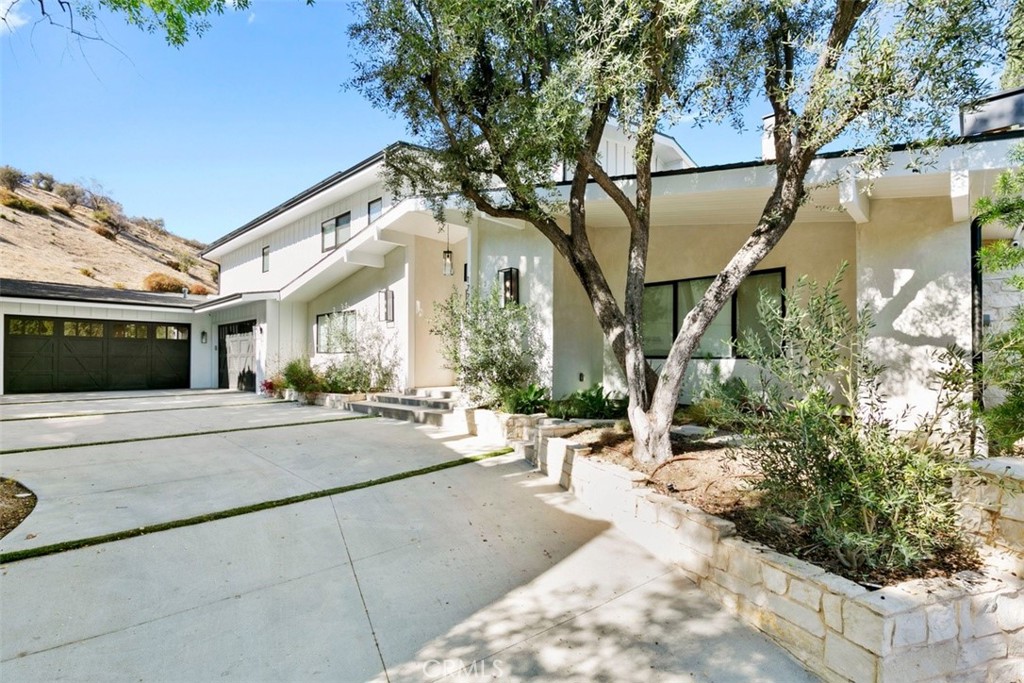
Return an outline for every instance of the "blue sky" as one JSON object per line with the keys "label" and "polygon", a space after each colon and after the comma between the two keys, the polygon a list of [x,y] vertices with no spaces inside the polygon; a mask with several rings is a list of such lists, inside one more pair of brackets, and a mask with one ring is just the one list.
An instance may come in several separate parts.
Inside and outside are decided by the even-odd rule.
{"label": "blue sky", "polygon": [[[167,46],[162,36],[127,26],[119,15],[100,15],[100,30],[110,44],[74,40],[62,29],[31,23],[33,6],[23,0],[28,23],[0,35],[0,159],[26,172],[47,171],[59,180],[87,183],[95,178],[130,214],[164,219],[172,232],[210,242],[323,178],[377,152],[392,141],[409,138],[403,123],[371,108],[357,93],[341,87],[350,78],[353,53],[345,32],[350,19],[346,2],[321,0],[311,8],[299,0],[256,1],[250,9],[213,18],[209,31],[178,49]],[[700,165],[749,160],[760,154],[759,134],[755,129],[741,135],[726,126],[696,131],[685,125],[668,129]],[[750,110],[750,126],[759,124],[759,111]]]}

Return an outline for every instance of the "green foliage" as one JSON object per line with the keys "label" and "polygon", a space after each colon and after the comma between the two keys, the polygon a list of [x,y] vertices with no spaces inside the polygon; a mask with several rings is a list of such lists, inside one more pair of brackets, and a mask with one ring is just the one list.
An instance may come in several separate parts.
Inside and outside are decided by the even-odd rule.
{"label": "green foliage", "polygon": [[439,338],[445,367],[454,371],[456,382],[472,401],[487,404],[499,402],[505,393],[538,382],[538,359],[543,358],[544,344],[535,315],[528,306],[511,303],[501,306],[498,288],[493,286],[488,292],[481,293],[474,289],[467,298],[455,289],[444,301],[436,304],[430,322],[430,332]]}
{"label": "green foliage", "polygon": [[1000,80],[1000,86],[1005,90],[1016,88],[1024,85],[1024,2],[1017,1],[1014,5],[1011,16],[1006,29],[1005,36],[1007,43],[1007,57],[1005,67]]}
{"label": "green foliage", "polygon": [[9,165],[0,166],[0,186],[10,191],[14,191],[27,182],[27,177],[23,172],[16,168]]}
{"label": "green foliage", "polygon": [[509,389],[503,392],[501,399],[502,410],[508,413],[529,415],[544,412],[548,404],[548,391],[545,387],[532,383],[525,387]]}
{"label": "green foliage", "polygon": [[0,204],[7,207],[21,211],[25,213],[41,216],[45,216],[49,215],[49,210],[44,206],[28,198],[12,194],[5,191],[0,195]]}
{"label": "green foliage", "polygon": [[302,393],[317,393],[324,390],[322,379],[312,366],[310,360],[306,355],[291,360],[285,365],[281,372],[286,386]]}
{"label": "green foliage", "polygon": [[764,344],[755,336],[743,351],[761,372],[760,388],[753,393],[761,409],[751,410],[732,393],[709,386],[709,394],[722,404],[720,420],[738,425],[745,436],[744,451],[763,478],[757,484],[765,510],[794,519],[854,573],[870,568],[906,569],[962,543],[951,486],[956,477],[969,476],[968,459],[969,412],[966,400],[971,371],[962,358],[952,353],[945,355],[946,369],[935,376],[939,398],[935,411],[922,417],[910,428],[887,415],[879,379],[882,370],[864,350],[872,320],[865,310],[856,321],[838,296],[841,273],[823,287],[802,278],[787,297],[787,316],[783,316],[778,303],[766,298],[760,304],[761,319],[768,333]]}
{"label": "green foliage", "polygon": [[31,179],[32,185],[38,189],[50,192],[54,190],[55,181],[53,176],[49,174],[40,172],[36,172],[32,174]]}
{"label": "green foliage", "polygon": [[[985,428],[985,433],[992,455],[1019,452],[1024,452],[1024,436],[1024,303],[1013,308],[1008,320],[1002,321],[983,341],[984,360],[981,370],[981,380],[985,388],[998,395],[998,401],[988,401],[978,416]],[[984,224],[1000,223],[1012,230],[1024,225],[1024,159],[1024,145],[1018,145],[1011,153],[1011,168],[997,178],[991,195],[977,200],[975,207],[979,220]],[[1008,280],[1008,284],[1019,292],[1024,301],[1024,247],[1014,245],[1008,240],[1001,240],[986,245],[979,251],[979,263],[985,274],[1017,270]]]}
{"label": "green foliage", "polygon": [[556,401],[551,401],[547,410],[550,415],[564,419],[618,419],[626,416],[627,400],[605,392],[602,384],[596,384],[590,388],[574,392]]}
{"label": "green foliage", "polygon": [[57,183],[54,188],[54,193],[67,202],[70,208],[80,205],[83,205],[86,198],[86,190],[77,184],[71,184]]}
{"label": "green foliage", "polygon": [[175,250],[174,254],[177,260],[176,263],[176,269],[185,274],[186,274],[195,266],[198,261],[194,255],[184,250]]}

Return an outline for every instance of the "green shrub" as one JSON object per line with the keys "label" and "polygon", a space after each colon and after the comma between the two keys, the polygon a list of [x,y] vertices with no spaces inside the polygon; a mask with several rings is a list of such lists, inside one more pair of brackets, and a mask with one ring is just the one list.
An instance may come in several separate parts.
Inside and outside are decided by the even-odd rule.
{"label": "green shrub", "polygon": [[30,199],[5,192],[0,197],[0,204],[7,207],[31,214],[41,216],[45,216],[49,215],[49,210],[44,206]]}
{"label": "green shrub", "polygon": [[501,401],[503,410],[508,413],[529,415],[544,412],[548,403],[548,393],[547,389],[537,384],[531,384],[525,387],[507,390],[503,393]]}
{"label": "green shrub", "polygon": [[603,385],[597,384],[588,389],[576,391],[556,401],[551,401],[547,410],[550,415],[564,419],[617,419],[625,417],[629,399],[614,396],[604,391]]}
{"label": "green shrub", "polygon": [[324,390],[321,378],[311,365],[309,358],[305,356],[293,359],[286,364],[281,373],[286,386],[302,393],[317,393]]}
{"label": "green shrub", "polygon": [[12,192],[17,189],[27,181],[26,175],[20,170],[9,165],[0,166],[0,186]]}
{"label": "green shrub", "polygon": [[197,259],[191,254],[183,250],[176,250],[174,254],[177,260],[174,267],[182,273],[186,274],[197,264]]}
{"label": "green shrub", "polygon": [[55,205],[50,208],[54,212],[69,218],[73,218],[73,212],[68,208],[61,206]]}
{"label": "green shrub", "polygon": [[397,336],[377,320],[358,312],[355,318],[355,329],[347,329],[342,325],[333,326],[325,333],[330,347],[346,350],[341,358],[334,360],[325,370],[325,378],[337,389],[331,389],[331,393],[347,393],[391,390],[397,386],[400,361],[397,351]]}
{"label": "green shrub", "polygon": [[161,292],[180,293],[186,286],[181,280],[158,272],[155,272],[148,275],[143,281],[143,289],[147,291],[156,292]]}
{"label": "green shrub", "polygon": [[443,301],[437,304],[430,321],[430,332],[439,337],[445,367],[454,371],[457,383],[470,400],[483,404],[498,403],[505,393],[537,382],[539,375],[538,360],[543,357],[544,345],[534,313],[528,306],[511,303],[501,306],[498,287],[492,287],[489,292],[480,293],[476,288],[466,297],[456,289]]}
{"label": "green shrub", "polygon": [[948,368],[937,377],[939,400],[935,410],[908,430],[885,414],[880,378],[883,369],[872,362],[864,350],[872,320],[865,310],[856,321],[838,296],[841,273],[822,288],[802,278],[786,298],[787,312],[784,317],[777,302],[763,299],[758,309],[767,334],[763,342],[757,337],[740,349],[762,373],[756,399],[762,408],[755,410],[711,385],[709,395],[721,403],[723,414],[715,418],[740,426],[745,437],[744,451],[763,478],[757,483],[764,511],[792,518],[855,575],[871,568],[906,570],[947,550],[963,547],[952,490],[953,479],[968,475],[968,413],[963,399],[971,374],[960,356],[947,355]]}
{"label": "green shrub", "polygon": [[54,188],[54,193],[67,202],[70,208],[83,204],[86,198],[86,191],[81,186],[74,184],[57,183]]}

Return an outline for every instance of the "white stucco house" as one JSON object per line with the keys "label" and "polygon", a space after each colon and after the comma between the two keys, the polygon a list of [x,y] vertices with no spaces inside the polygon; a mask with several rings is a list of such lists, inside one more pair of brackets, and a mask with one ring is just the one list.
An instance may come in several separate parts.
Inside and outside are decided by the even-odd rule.
{"label": "white stucco house", "polygon": [[[400,382],[406,388],[450,385],[453,379],[439,360],[437,342],[428,332],[432,307],[455,287],[488,285],[498,278],[517,278],[519,301],[537,308],[547,349],[545,382],[556,397],[601,382],[610,390],[621,386],[620,372],[608,353],[589,303],[571,270],[540,232],[527,225],[453,210],[440,226],[422,199],[390,197],[381,179],[385,150],[303,191],[210,244],[203,257],[221,264],[220,293],[216,297],[133,302],[79,292],[74,299],[36,296],[17,283],[0,284],[0,304],[4,317],[4,388],[5,392],[78,388],[114,388],[110,383],[72,385],[60,379],[61,368],[83,365],[62,335],[77,332],[77,321],[145,321],[153,349],[160,324],[185,324],[187,331],[173,333],[188,357],[187,371],[177,373],[180,386],[254,388],[287,360],[303,354],[320,361],[336,352],[322,332],[331,324],[353,325],[355,311],[385,326],[395,339],[401,360]],[[753,321],[758,290],[780,291],[802,274],[824,282],[844,260],[849,266],[842,296],[851,307],[871,307],[876,321],[871,348],[890,368],[889,387],[895,409],[931,403],[928,375],[934,351],[952,344],[973,351],[982,321],[980,280],[971,257],[981,240],[1009,237],[998,228],[974,229],[970,208],[1007,166],[1010,147],[1024,141],[1023,115],[993,132],[991,125],[939,151],[930,166],[915,166],[907,149],[893,148],[890,169],[870,181],[857,175],[857,154],[823,154],[814,162],[807,185],[816,187],[786,236],[741,289],[703,339],[695,371],[718,364],[726,375],[743,371],[743,361],[733,357],[733,343]],[[654,158],[652,226],[645,327],[647,352],[654,364],[663,355],[688,307],[749,234],[773,185],[774,166],[765,160],[699,168],[670,137],[658,136]],[[587,212],[595,250],[615,291],[623,292],[628,231],[616,206],[592,183]],[[606,164],[627,192],[633,181],[629,138],[609,127],[602,152]],[[28,381],[27,331],[36,333],[36,347],[54,349],[37,357],[34,380]],[[452,275],[443,274],[442,253],[451,251]],[[106,378],[117,372],[116,361],[104,359]],[[92,349],[93,363],[107,351]]]}

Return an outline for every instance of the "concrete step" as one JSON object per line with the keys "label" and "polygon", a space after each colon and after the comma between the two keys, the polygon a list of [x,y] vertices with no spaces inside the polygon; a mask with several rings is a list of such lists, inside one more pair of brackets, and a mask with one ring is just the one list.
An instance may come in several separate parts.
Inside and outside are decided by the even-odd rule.
{"label": "concrete step", "polygon": [[405,390],[405,395],[414,397],[431,398],[448,399],[457,398],[461,391],[456,387],[422,387],[418,388],[410,388]]}
{"label": "concrete step", "polygon": [[451,409],[454,405],[456,399],[452,398],[438,398],[392,393],[371,394],[369,399],[377,402],[423,408],[430,408],[444,410]]}
{"label": "concrete step", "polygon": [[369,400],[349,403],[348,409],[360,413],[407,421],[441,427],[445,426],[445,418],[452,413],[449,409],[443,409],[413,406]]}

